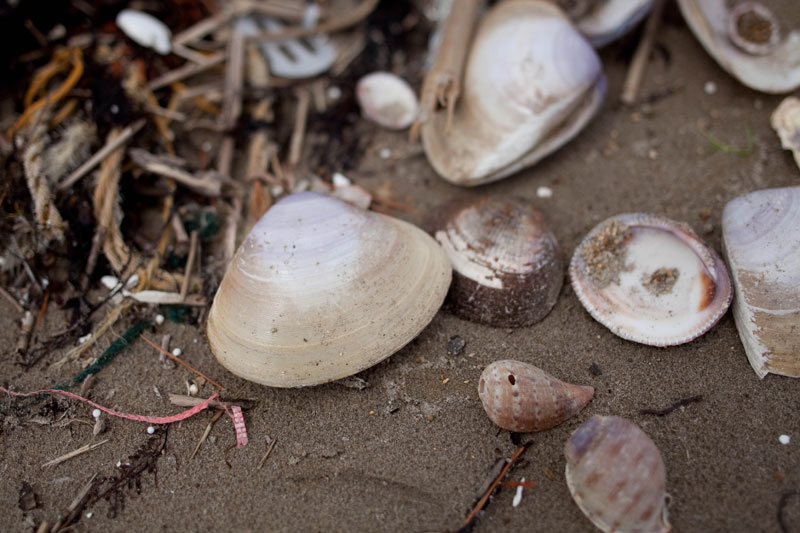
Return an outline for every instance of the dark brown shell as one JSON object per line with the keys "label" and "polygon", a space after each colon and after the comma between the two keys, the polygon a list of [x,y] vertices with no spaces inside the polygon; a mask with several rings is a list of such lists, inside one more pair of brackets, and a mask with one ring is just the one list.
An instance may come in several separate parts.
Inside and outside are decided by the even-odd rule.
{"label": "dark brown shell", "polygon": [[563,282],[563,255],[554,236],[530,201],[519,199],[482,198],[464,203],[451,210],[439,225],[434,235],[452,261],[454,271],[453,280],[448,298],[449,308],[457,315],[468,320],[497,327],[517,327],[530,325],[543,319],[555,305]]}
{"label": "dark brown shell", "polygon": [[488,417],[500,427],[516,432],[530,432],[544,430],[558,425],[581,411],[593,397],[594,391],[592,387],[575,385],[564,382],[548,374],[536,366],[514,360],[501,360],[490,364],[484,369],[479,382],[479,395]]}

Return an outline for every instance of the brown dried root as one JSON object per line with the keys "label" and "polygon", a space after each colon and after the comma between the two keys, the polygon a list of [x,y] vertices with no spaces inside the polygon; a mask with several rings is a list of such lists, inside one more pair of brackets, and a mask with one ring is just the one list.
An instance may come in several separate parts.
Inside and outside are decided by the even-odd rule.
{"label": "brown dried root", "polygon": [[439,106],[445,107],[447,111],[446,130],[451,127],[454,109],[460,95],[462,74],[481,0],[460,0],[453,3],[446,24],[442,41],[434,65],[425,77],[420,96],[420,108],[417,117],[410,130],[410,141],[418,142],[420,129],[430,118]]}

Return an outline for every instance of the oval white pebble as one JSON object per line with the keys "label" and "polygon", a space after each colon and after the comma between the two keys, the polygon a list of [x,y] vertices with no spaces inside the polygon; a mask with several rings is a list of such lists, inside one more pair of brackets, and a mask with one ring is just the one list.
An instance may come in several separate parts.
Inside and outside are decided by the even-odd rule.
{"label": "oval white pebble", "polygon": [[163,315],[159,314],[155,316],[155,321],[157,325],[161,325],[164,323],[165,319],[165,318]]}
{"label": "oval white pebble", "polygon": [[191,383],[188,389],[189,395],[196,395],[198,392],[198,387],[195,383]]}
{"label": "oval white pebble", "polygon": [[374,72],[363,77],[359,81],[356,88],[356,95],[364,115],[371,120],[384,127],[391,129],[404,129],[410,126],[416,116],[418,108],[417,97],[407,82],[401,78],[389,72]]}
{"label": "oval white pebble", "polygon": [[785,434],[783,434],[779,436],[779,442],[784,445],[788,445],[790,442],[790,436]]}
{"label": "oval white pebble", "polygon": [[704,86],[704,90],[706,94],[711,95],[715,94],[717,91],[717,87],[715,83],[711,81],[707,81]]}
{"label": "oval white pebble", "polygon": [[550,188],[546,186],[539,186],[536,191],[537,197],[542,198],[549,198],[553,196],[553,190]]}
{"label": "oval white pebble", "polygon": [[98,419],[101,415],[101,410],[99,409],[94,409],[92,413],[93,418]]}
{"label": "oval white pebble", "polygon": [[117,26],[131,39],[142,46],[150,48],[163,55],[169,54],[171,50],[171,42],[172,34],[168,27],[162,22],[156,18],[144,12],[130,9],[124,9],[117,14],[116,22]]}
{"label": "oval white pebble", "polygon": [[148,426],[147,431],[148,434],[153,434],[155,432],[155,428],[152,426]]}
{"label": "oval white pebble", "polygon": [[179,348],[174,348],[172,351],[172,355],[176,357],[180,357],[182,353],[182,350]]}

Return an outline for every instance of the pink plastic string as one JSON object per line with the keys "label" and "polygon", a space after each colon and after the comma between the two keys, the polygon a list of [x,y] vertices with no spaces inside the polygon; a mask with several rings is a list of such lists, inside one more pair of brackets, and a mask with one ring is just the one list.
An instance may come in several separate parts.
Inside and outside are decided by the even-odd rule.
{"label": "pink plastic string", "polygon": [[[118,412],[75,394],[63,390],[51,389],[44,389],[27,393],[13,392],[0,386],[0,392],[17,397],[27,397],[45,393],[50,394],[57,394],[86,403],[111,415],[117,417],[155,424],[169,424],[186,419],[208,408],[211,402],[218,397],[217,392],[201,403],[187,410],[172,416],[160,417],[152,417]],[[248,439],[241,408],[234,405],[231,409],[232,413],[225,409],[232,418],[236,432],[237,448],[246,446]]]}

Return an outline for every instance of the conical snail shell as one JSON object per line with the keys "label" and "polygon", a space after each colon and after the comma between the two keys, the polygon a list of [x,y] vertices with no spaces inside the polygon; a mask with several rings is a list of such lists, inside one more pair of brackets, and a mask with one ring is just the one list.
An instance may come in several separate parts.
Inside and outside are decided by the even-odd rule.
{"label": "conical snail shell", "polygon": [[256,224],[235,255],[222,282],[210,310],[207,329],[209,344],[220,363],[232,372],[251,381],[278,387],[294,387],[323,383],[352,375],[381,361],[409,342],[430,322],[444,299],[452,276],[449,261],[434,240],[418,228],[400,220],[359,209],[333,198],[313,193],[295,193],[275,204]]}
{"label": "conical snail shell", "polygon": [[603,532],[630,533],[666,533],[672,529],[666,518],[666,470],[659,450],[647,434],[636,425],[623,418],[612,416],[593,416],[574,432],[565,446],[567,485],[574,500],[584,514]]}
{"label": "conical snail shell", "polygon": [[483,16],[466,63],[462,94],[455,111],[451,128],[446,127],[446,112],[437,113],[422,126],[423,143],[428,160],[439,174],[452,183],[470,186],[499,179],[533,164],[575,136],[595,113],[603,99],[606,85],[600,62],[594,50],[577,31],[559,8],[549,2],[526,0],[508,0],[498,4]]}
{"label": "conical snail shell", "polygon": [[554,377],[537,367],[526,363],[510,360],[502,360],[491,363],[484,369],[479,382],[479,396],[488,417],[497,425],[505,429],[516,432],[531,432],[545,430],[560,424],[581,411],[593,397],[594,391],[593,387],[568,384]]}
{"label": "conical snail shell", "polygon": [[768,372],[800,378],[800,186],[757,191],[734,199],[728,203],[723,213],[722,224],[724,247],[736,291],[733,306],[733,315],[748,358],[757,375],[763,378]]}
{"label": "conical snail shell", "polygon": [[655,215],[637,213],[617,215],[602,222],[589,233],[574,252],[569,271],[573,289],[584,307],[594,318],[620,337],[636,342],[656,346],[669,346],[688,342],[707,332],[727,312],[732,296],[732,287],[726,267],[719,255],[696,235],[688,225]]}
{"label": "conical snail shell", "polygon": [[547,228],[530,201],[519,199],[482,198],[457,205],[448,214],[434,236],[453,263],[454,275],[448,299],[452,311],[463,318],[497,327],[518,327],[533,324],[546,316],[556,303],[563,281],[563,262],[562,253],[554,235]]}
{"label": "conical snail shell", "polygon": [[[785,93],[800,87],[800,31],[792,31],[767,49],[757,50],[755,54],[742,48],[742,40],[731,34],[731,30],[735,28],[731,20],[730,0],[678,0],[681,11],[693,33],[710,55],[716,60],[718,64],[745,85],[753,89],[767,93]],[[762,18],[766,23],[768,19],[754,12],[754,16]],[[773,35],[778,31],[778,27],[772,26]],[[752,5],[756,2],[747,2],[743,4]],[[741,4],[732,9],[741,9]]]}

